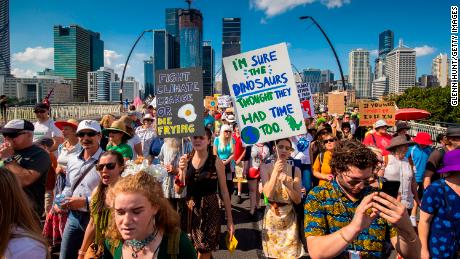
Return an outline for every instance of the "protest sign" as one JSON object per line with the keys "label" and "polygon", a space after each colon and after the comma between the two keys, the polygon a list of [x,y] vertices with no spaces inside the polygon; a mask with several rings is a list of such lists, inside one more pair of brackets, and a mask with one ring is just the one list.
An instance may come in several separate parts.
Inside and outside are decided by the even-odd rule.
{"label": "protest sign", "polygon": [[218,99],[218,104],[219,108],[227,108],[232,106],[231,101],[231,97],[228,95],[222,95],[217,97]]}
{"label": "protest sign", "polygon": [[225,72],[235,107],[243,143],[247,145],[258,143],[266,142],[305,133],[306,129],[298,96],[296,83],[291,69],[291,65],[285,43],[278,44],[236,55],[227,57],[223,59]]}
{"label": "protest sign", "polygon": [[217,110],[217,106],[218,106],[217,102],[217,98],[215,97],[210,96],[206,96],[205,99],[205,108],[209,110]]}
{"label": "protest sign", "polygon": [[345,110],[345,101],[346,95],[342,93],[330,93],[328,94],[327,95],[327,104],[328,114],[344,114]]}
{"label": "protest sign", "polygon": [[312,97],[310,84],[306,83],[298,83],[297,85],[297,89],[304,118],[313,118],[315,114],[314,111],[314,106],[313,97]]}
{"label": "protest sign", "polygon": [[395,113],[396,111],[394,102],[380,101],[382,102],[359,102],[359,111],[360,115],[359,124],[361,126],[372,126],[377,120],[384,119],[388,125],[393,126],[395,125]]}
{"label": "protest sign", "polygon": [[203,123],[204,115],[202,81],[202,70],[199,68],[188,68],[184,69],[179,69],[163,70],[157,71],[155,79],[156,83],[157,127],[157,133],[159,137],[181,137],[197,135],[204,135],[204,125]]}

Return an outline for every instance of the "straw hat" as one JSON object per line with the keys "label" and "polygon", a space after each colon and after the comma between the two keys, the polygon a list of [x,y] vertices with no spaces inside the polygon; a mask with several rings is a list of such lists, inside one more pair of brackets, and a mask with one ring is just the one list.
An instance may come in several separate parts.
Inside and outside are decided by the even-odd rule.
{"label": "straw hat", "polygon": [[114,131],[121,132],[125,134],[129,137],[131,137],[131,134],[128,133],[126,129],[126,125],[121,121],[117,120],[112,123],[110,127],[103,130],[104,135],[108,135],[110,133],[108,132]]}

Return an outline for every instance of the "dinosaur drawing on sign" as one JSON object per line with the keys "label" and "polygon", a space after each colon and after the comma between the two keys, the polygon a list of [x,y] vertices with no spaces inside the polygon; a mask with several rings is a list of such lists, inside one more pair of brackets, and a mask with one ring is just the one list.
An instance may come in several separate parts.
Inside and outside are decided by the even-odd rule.
{"label": "dinosaur drawing on sign", "polygon": [[288,115],[285,119],[289,125],[290,129],[294,131],[296,130],[300,130],[300,128],[302,125],[302,121],[296,122],[296,120],[290,115]]}

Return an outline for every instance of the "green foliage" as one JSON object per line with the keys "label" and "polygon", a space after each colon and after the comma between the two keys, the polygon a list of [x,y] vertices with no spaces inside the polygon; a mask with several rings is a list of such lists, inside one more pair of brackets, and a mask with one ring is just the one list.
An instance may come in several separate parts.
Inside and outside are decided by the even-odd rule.
{"label": "green foliage", "polygon": [[450,105],[450,87],[440,88],[442,87],[426,88],[413,87],[408,89],[401,95],[393,95],[388,97],[388,100],[395,101],[399,108],[414,108],[426,110],[432,114],[427,120],[454,123],[460,123],[460,106],[454,107]]}

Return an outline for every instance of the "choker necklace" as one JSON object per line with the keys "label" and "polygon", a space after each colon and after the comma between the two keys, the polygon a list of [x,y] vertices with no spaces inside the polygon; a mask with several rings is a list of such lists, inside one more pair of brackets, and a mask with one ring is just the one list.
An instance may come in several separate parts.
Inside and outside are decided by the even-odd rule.
{"label": "choker necklace", "polygon": [[142,250],[151,242],[156,238],[158,234],[158,230],[156,228],[155,231],[144,239],[139,241],[137,240],[126,240],[125,242],[132,250],[132,254],[131,254],[133,258],[137,258],[137,254]]}

